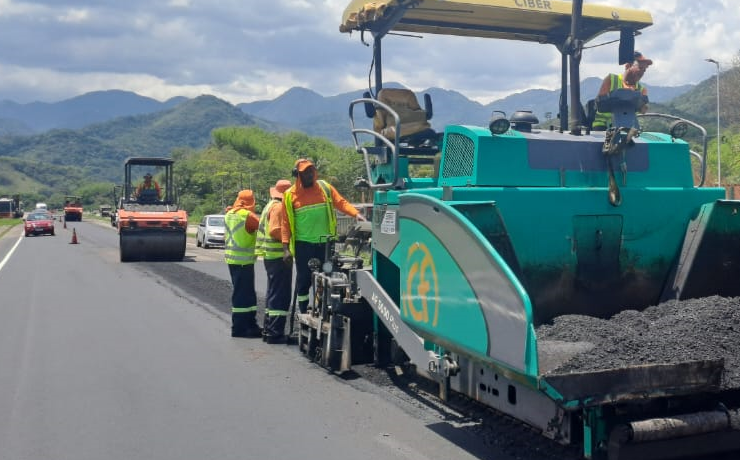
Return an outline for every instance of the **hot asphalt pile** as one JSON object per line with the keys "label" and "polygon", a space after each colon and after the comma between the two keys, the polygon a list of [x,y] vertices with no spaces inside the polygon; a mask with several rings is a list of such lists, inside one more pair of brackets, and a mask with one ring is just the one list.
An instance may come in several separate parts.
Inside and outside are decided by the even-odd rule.
{"label": "hot asphalt pile", "polygon": [[633,365],[660,364],[672,364],[680,362],[724,358],[724,372],[721,386],[725,389],[740,389],[740,298],[712,297],[668,302],[639,311],[625,310],[607,320],[579,315],[566,315],[555,318],[552,324],[545,324],[536,329],[538,340],[547,340],[569,342],[589,342],[595,347],[576,355],[556,368],[551,372],[558,373],[593,371],[617,368]]}

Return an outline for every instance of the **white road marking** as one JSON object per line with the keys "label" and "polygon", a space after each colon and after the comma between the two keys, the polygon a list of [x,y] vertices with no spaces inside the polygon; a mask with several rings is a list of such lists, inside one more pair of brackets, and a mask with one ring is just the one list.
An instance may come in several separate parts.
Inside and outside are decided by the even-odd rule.
{"label": "white road marking", "polygon": [[22,240],[24,236],[22,232],[17,241],[8,253],[3,259],[0,263],[0,272],[2,269],[10,258],[13,253]]}

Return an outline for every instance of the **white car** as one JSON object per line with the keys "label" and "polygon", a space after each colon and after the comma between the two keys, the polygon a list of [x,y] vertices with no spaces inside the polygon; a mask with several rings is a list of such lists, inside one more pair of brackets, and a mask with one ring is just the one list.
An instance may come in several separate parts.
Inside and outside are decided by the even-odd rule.
{"label": "white car", "polygon": [[225,222],[223,214],[205,215],[198,226],[196,237],[196,244],[198,247],[209,248],[213,246],[218,246],[223,247],[225,243],[224,237],[225,229]]}
{"label": "white car", "polygon": [[47,205],[46,203],[38,202],[40,203],[36,203],[36,205],[35,209],[38,210],[43,210],[45,211],[49,209],[47,209]]}

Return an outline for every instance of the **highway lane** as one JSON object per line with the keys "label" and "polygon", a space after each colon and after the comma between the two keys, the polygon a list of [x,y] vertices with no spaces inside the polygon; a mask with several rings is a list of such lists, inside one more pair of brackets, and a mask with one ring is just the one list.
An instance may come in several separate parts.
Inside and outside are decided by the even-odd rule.
{"label": "highway lane", "polygon": [[[204,250],[189,244],[184,263],[119,263],[116,232],[110,227],[85,221],[57,225],[57,236],[19,238],[19,226],[0,240],[0,261],[17,242],[18,246],[0,270],[0,451],[0,460],[169,459],[271,459],[300,457],[318,459],[509,459],[482,442],[459,420],[449,414],[379,390],[368,382],[343,380],[320,369],[300,355],[294,346],[268,345],[256,339],[232,339],[229,335],[228,275],[220,250]],[[80,244],[70,244],[73,227]]]}

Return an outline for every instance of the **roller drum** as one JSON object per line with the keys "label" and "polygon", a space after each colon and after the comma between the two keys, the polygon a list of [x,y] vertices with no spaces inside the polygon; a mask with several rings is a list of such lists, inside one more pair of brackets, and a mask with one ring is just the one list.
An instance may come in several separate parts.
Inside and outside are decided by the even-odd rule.
{"label": "roller drum", "polygon": [[185,232],[179,231],[148,231],[126,232],[122,232],[120,236],[120,261],[152,260],[157,260],[180,261],[184,258],[186,243],[186,236]]}

